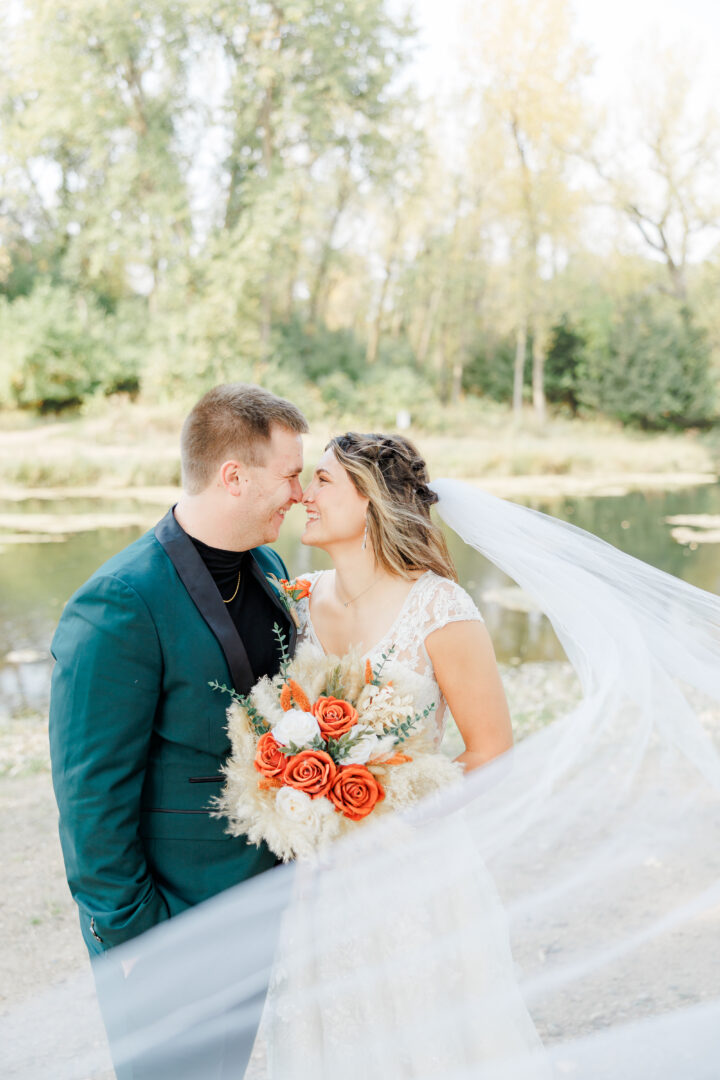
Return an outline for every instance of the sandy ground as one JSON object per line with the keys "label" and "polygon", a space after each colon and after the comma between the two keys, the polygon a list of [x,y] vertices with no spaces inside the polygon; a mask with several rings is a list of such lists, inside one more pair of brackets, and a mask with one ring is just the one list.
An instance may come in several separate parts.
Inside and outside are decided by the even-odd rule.
{"label": "sandy ground", "polygon": [[0,952],[3,978],[0,987],[0,1008],[28,997],[37,991],[79,969],[89,970],[86,950],[80,934],[75,908],[66,881],[57,831],[57,813],[49,772],[43,771],[28,775],[5,776],[0,779],[0,843],[3,871],[0,893]]}

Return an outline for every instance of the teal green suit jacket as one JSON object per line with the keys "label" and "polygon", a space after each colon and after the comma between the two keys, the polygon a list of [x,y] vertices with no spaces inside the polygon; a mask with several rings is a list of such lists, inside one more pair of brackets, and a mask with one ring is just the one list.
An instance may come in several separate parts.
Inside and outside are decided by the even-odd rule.
{"label": "teal green suit jacket", "polygon": [[[69,885],[79,908],[83,936],[92,954],[129,940],[172,915],[276,864],[270,851],[225,833],[223,821],[210,817],[209,800],[222,786],[221,769],[229,751],[225,712],[230,699],[207,684],[216,679],[246,693],[255,682],[244,645],[197,550],[177,523],[171,510],[155,528],[102,566],[67,603],[53,640],[54,667],[50,711],[50,738],[53,781],[60,814],[60,834]],[[295,628],[265,575],[288,576],[281,558],[263,546],[251,551],[251,568],[278,608],[278,621],[294,648]]]}

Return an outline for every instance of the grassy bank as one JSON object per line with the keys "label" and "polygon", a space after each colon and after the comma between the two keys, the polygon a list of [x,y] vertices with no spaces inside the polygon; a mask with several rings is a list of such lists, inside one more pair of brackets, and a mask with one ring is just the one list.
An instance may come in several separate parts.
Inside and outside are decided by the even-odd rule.
{"label": "grassy bank", "polygon": [[[555,477],[598,478],[623,475],[715,474],[720,460],[720,433],[653,434],[628,430],[607,421],[553,418],[540,428],[529,413],[518,427],[507,409],[475,402],[448,414],[445,432],[439,432],[436,416],[430,433],[419,425],[408,431],[428,460],[432,474],[471,478]],[[185,409],[169,405],[151,406],[111,398],[83,415],[45,421],[0,413],[0,485],[26,488],[107,486],[112,489],[176,485],[179,481],[178,437]],[[363,430],[362,418],[343,418],[341,424],[318,423],[306,441],[306,461],[313,462],[330,434],[350,427]]]}

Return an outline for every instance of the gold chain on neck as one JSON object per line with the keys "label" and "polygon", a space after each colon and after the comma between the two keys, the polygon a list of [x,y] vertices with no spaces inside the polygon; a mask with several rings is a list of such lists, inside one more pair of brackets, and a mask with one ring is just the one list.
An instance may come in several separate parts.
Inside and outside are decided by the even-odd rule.
{"label": "gold chain on neck", "polygon": [[234,592],[232,596],[227,600],[223,599],[223,604],[228,604],[232,602],[238,594],[241,577],[242,569],[238,573],[238,577],[236,587]]}

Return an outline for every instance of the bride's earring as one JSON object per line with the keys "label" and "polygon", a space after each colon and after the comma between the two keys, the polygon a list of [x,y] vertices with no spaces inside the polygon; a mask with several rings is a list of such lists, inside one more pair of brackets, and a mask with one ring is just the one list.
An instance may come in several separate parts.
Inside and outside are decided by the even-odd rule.
{"label": "bride's earring", "polygon": [[366,550],[367,545],[368,523],[367,516],[365,522],[365,527],[363,539],[361,547],[362,547],[362,550]]}

